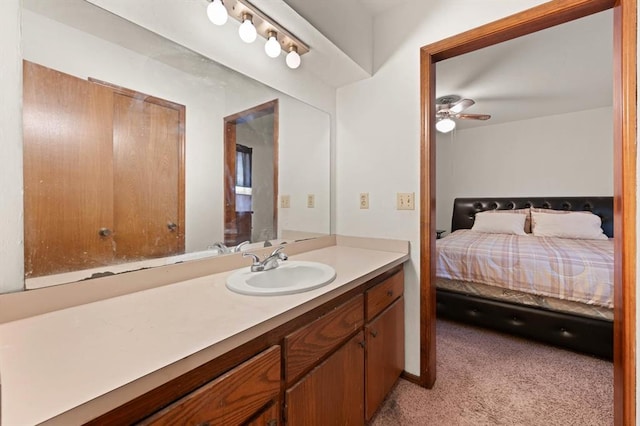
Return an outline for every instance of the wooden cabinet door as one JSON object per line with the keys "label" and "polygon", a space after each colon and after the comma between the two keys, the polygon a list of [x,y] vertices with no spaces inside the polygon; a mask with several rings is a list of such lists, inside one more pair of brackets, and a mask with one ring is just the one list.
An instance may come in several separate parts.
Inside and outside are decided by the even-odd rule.
{"label": "wooden cabinet door", "polygon": [[116,93],[114,97],[113,142],[114,168],[114,212],[116,257],[121,260],[133,260],[177,254],[184,250],[184,233],[180,207],[182,131],[180,109],[173,108],[170,104],[154,98],[137,97]]}
{"label": "wooden cabinet door", "polygon": [[280,411],[281,405],[277,399],[273,404],[270,405],[261,412],[254,418],[242,426],[280,426]]}
{"label": "wooden cabinet door", "polygon": [[364,425],[364,338],[362,330],[311,372],[292,387],[286,391],[286,423],[291,426],[306,425]]}
{"label": "wooden cabinet door", "polygon": [[[233,426],[242,425],[268,425],[274,414],[278,420],[278,399],[281,389],[281,352],[279,346],[273,346],[209,383],[141,422],[140,426],[207,425]],[[276,407],[271,409],[262,410],[268,405]]]}
{"label": "wooden cabinet door", "polygon": [[24,201],[25,251],[25,277],[32,277],[95,267],[112,263],[113,247],[111,236],[100,236],[100,228],[113,229],[112,199],[113,195],[112,172],[112,128],[113,96],[110,90],[77,78],[24,60],[23,107]]}
{"label": "wooden cabinet door", "polygon": [[364,328],[367,342],[366,365],[366,420],[370,420],[386,396],[392,388],[404,369],[404,299],[403,296]]}

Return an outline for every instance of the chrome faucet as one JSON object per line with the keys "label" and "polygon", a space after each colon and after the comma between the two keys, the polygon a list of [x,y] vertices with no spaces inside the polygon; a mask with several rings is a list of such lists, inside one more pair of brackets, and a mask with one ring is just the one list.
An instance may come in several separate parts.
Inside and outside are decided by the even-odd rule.
{"label": "chrome faucet", "polygon": [[218,250],[218,253],[222,254],[226,254],[231,252],[231,249],[221,242],[215,242],[214,244],[207,246],[208,251],[209,250],[214,250],[214,249]]}
{"label": "chrome faucet", "polygon": [[217,242],[213,244],[208,246],[207,249],[210,250],[217,249],[220,254],[236,253],[241,251],[241,247],[250,243],[250,241],[244,241],[234,247],[229,247],[225,245],[225,244],[221,242]]}
{"label": "chrome faucet", "polygon": [[284,261],[288,260],[288,256],[282,251],[285,248],[281,245],[262,261],[260,259],[256,254],[250,253],[247,252],[243,253],[243,257],[253,257],[253,262],[250,268],[251,272],[256,272],[265,271],[277,268],[279,265],[279,260]]}
{"label": "chrome faucet", "polygon": [[251,242],[247,240],[248,241],[244,241],[232,248],[231,247],[231,252],[235,253],[240,252],[242,247],[249,244]]}

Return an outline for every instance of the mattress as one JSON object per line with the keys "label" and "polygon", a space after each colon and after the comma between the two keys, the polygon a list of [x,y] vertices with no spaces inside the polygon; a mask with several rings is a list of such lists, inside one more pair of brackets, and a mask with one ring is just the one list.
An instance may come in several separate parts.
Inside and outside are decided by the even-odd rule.
{"label": "mattress", "polygon": [[561,238],[482,233],[464,229],[456,231],[448,236],[436,241],[436,277],[455,281],[477,283],[517,292],[541,297],[549,300],[553,299],[609,308],[613,308],[613,240],[582,240]]}
{"label": "mattress", "polygon": [[587,304],[527,293],[485,284],[456,280],[452,280],[436,277],[436,287],[440,289],[444,289],[487,298],[556,311],[613,321],[613,309],[600,306]]}

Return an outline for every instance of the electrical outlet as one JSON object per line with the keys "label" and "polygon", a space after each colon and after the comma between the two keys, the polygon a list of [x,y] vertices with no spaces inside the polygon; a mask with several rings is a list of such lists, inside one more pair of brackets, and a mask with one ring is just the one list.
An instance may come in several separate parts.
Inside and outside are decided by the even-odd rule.
{"label": "electrical outlet", "polygon": [[369,207],[369,193],[360,193],[359,201],[360,209],[368,209]]}
{"label": "electrical outlet", "polygon": [[288,195],[281,195],[280,200],[280,207],[283,208],[290,208],[290,196]]}
{"label": "electrical outlet", "polygon": [[397,210],[414,210],[415,208],[414,193],[397,193]]}
{"label": "electrical outlet", "polygon": [[315,206],[315,198],[314,194],[308,194],[307,197],[307,208],[314,208]]}

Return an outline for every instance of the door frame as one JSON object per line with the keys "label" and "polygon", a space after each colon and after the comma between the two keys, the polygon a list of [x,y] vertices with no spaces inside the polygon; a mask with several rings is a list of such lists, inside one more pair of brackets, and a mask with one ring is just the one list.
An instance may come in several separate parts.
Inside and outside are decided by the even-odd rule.
{"label": "door frame", "polygon": [[225,245],[227,241],[226,232],[227,227],[234,227],[236,218],[235,193],[236,161],[235,151],[237,132],[236,134],[236,125],[253,120],[268,114],[273,114],[274,122],[273,135],[273,227],[277,237],[278,211],[278,203],[277,205],[279,183],[278,179],[279,149],[278,143],[279,137],[279,103],[278,98],[228,116],[224,118],[224,173],[223,180],[224,206],[223,238]]}
{"label": "door frame", "polygon": [[435,64],[440,61],[519,37],[612,8],[614,13],[614,233],[614,376],[614,420],[616,425],[635,425],[636,369],[635,361],[636,295],[635,283],[636,271],[636,131],[637,109],[636,89],[637,33],[637,0],[556,0],[422,47],[420,54],[421,81],[420,94],[421,111],[420,238],[420,369],[419,384],[429,388],[433,386],[436,376],[436,297],[434,264],[436,235],[435,210],[436,187],[435,108]]}

